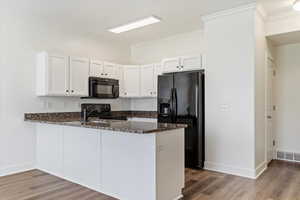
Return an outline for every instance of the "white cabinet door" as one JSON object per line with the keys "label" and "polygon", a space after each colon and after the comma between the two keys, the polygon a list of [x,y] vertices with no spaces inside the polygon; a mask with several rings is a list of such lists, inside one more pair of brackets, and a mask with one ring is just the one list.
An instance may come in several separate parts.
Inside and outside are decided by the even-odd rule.
{"label": "white cabinet door", "polygon": [[116,78],[116,64],[111,63],[107,62],[104,62],[104,71],[103,69],[104,76],[105,78],[109,78],[113,79]]}
{"label": "white cabinet door", "polygon": [[69,72],[68,57],[66,56],[54,55],[50,55],[46,52],[42,52],[37,55],[36,78],[36,92],[37,96],[66,96],[69,91]]}
{"label": "white cabinet door", "polygon": [[37,169],[43,170],[54,175],[61,176],[63,175],[63,126],[48,125],[42,124],[38,124],[36,130],[37,134],[36,155]]}
{"label": "white cabinet door", "polygon": [[95,189],[99,189],[101,182],[101,168],[100,147],[101,133],[99,133],[99,130],[90,129],[74,127],[64,127],[63,150],[63,154],[64,162],[63,160],[64,175],[66,179],[76,182]]}
{"label": "white cabinet door", "polygon": [[90,76],[95,77],[100,77],[104,76],[103,71],[104,71],[103,68],[103,62],[101,61],[95,60],[91,60],[90,65]]}
{"label": "white cabinet door", "polygon": [[185,72],[186,71],[199,70],[202,68],[202,60],[200,55],[197,55],[193,56],[189,56],[181,57],[181,66]]}
{"label": "white cabinet door", "polygon": [[123,76],[124,78],[124,96],[127,97],[139,97],[140,95],[140,66],[124,66],[123,70],[124,70]]}
{"label": "white cabinet door", "polygon": [[141,85],[140,83],[141,91],[141,96],[144,97],[151,97],[155,94],[153,94],[154,90],[154,65],[145,65],[141,66],[141,73],[140,77]]}
{"label": "white cabinet door", "polygon": [[89,60],[84,58],[80,58],[70,57],[70,88],[71,92],[70,95],[73,96],[88,96],[88,87],[89,67]]}
{"label": "white cabinet door", "polygon": [[162,62],[163,71],[164,73],[173,72],[180,71],[180,65],[181,67],[180,63],[181,65],[180,60],[180,58],[170,58],[168,59],[164,59]]}
{"label": "white cabinet door", "polygon": [[162,65],[160,64],[155,64],[154,73],[154,86],[153,93],[153,97],[157,97],[158,87],[158,77],[160,74],[161,76],[163,72]]}

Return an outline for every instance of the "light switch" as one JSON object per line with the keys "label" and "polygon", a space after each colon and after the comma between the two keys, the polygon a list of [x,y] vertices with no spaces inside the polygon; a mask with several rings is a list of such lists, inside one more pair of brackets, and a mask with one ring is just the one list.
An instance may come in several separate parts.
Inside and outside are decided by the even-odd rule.
{"label": "light switch", "polygon": [[220,104],[220,109],[221,111],[225,112],[229,111],[230,107],[228,104],[222,104],[221,106]]}

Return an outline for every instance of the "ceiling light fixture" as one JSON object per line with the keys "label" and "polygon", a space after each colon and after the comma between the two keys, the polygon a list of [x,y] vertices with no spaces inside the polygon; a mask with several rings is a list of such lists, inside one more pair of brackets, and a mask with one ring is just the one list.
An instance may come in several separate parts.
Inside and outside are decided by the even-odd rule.
{"label": "ceiling light fixture", "polygon": [[293,5],[293,9],[297,11],[300,11],[300,0],[296,0]]}
{"label": "ceiling light fixture", "polygon": [[113,28],[108,31],[119,34],[120,33],[128,31],[135,29],[136,29],[149,25],[157,23],[161,21],[158,17],[152,16],[145,18],[134,22],[114,28]]}

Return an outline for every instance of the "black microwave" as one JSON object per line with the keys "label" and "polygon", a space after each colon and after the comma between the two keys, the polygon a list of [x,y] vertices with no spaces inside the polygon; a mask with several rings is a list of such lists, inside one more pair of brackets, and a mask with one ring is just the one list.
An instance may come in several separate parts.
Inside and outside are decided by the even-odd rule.
{"label": "black microwave", "polygon": [[119,81],[114,79],[101,78],[95,77],[89,77],[89,97],[92,98],[111,98],[111,99],[120,97],[119,96]]}

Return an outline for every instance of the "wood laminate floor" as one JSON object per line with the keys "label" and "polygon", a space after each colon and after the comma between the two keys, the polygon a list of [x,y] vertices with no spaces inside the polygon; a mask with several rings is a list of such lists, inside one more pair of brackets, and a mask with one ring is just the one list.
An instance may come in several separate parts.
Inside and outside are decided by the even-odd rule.
{"label": "wood laminate floor", "polygon": [[[274,161],[266,172],[258,179],[254,180],[218,173],[207,171],[202,171],[186,169],[186,187],[184,190],[184,200],[300,200],[300,164],[296,164],[278,161]],[[37,170],[27,172],[13,175],[0,178],[0,200],[115,200],[115,199],[61,179]]]}

